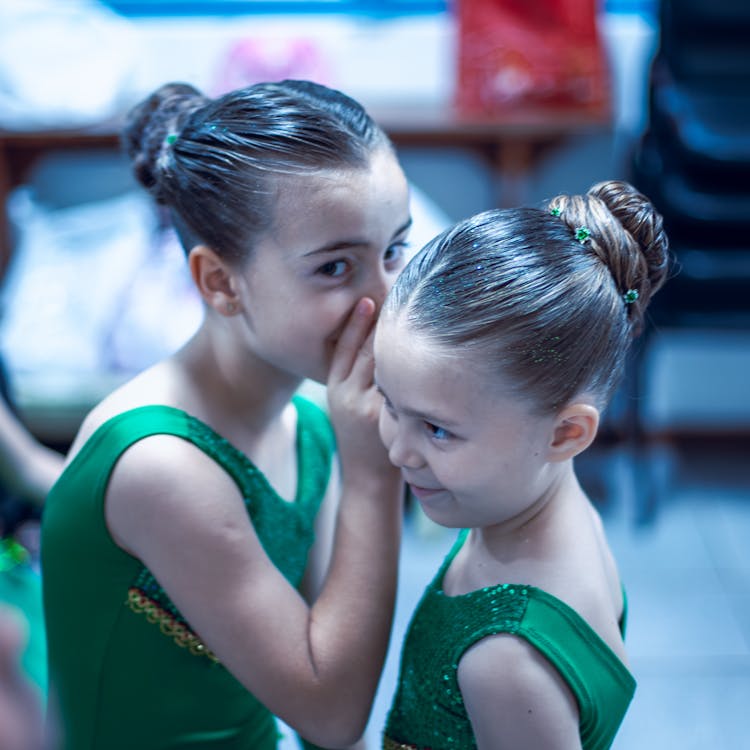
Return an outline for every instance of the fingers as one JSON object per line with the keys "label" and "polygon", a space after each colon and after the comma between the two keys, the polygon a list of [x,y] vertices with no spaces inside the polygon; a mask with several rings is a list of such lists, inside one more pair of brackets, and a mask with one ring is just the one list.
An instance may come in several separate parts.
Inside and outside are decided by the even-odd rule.
{"label": "fingers", "polygon": [[372,338],[374,327],[376,308],[374,301],[368,298],[363,298],[357,303],[338,340],[329,371],[328,383],[339,382],[349,377],[358,361],[363,347],[372,347]]}
{"label": "fingers", "polygon": [[361,392],[373,386],[374,372],[374,342],[375,328],[373,324],[366,337],[360,346],[356,358],[351,366],[348,378],[349,382]]}

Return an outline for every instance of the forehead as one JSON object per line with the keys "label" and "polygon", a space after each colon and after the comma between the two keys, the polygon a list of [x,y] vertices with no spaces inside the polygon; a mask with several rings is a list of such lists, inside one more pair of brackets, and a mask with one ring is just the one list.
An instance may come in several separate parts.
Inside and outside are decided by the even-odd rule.
{"label": "forehead", "polygon": [[531,404],[523,399],[498,368],[488,362],[480,350],[451,348],[436,344],[423,334],[417,333],[410,327],[403,314],[385,313],[377,323],[374,347],[376,383],[396,409],[417,414],[448,427],[457,426],[464,434],[478,434],[511,423],[518,427],[524,420],[530,426],[538,424],[538,420],[532,417]]}
{"label": "forehead", "polygon": [[268,235],[280,245],[301,241],[312,249],[325,244],[338,236],[345,238],[349,236],[362,238],[369,233],[379,233],[400,226],[409,218],[409,191],[407,181],[395,156],[389,149],[382,148],[373,153],[368,164],[362,167],[320,170],[307,174],[283,176],[275,180],[274,213]]}
{"label": "forehead", "polygon": [[476,352],[460,351],[437,344],[427,336],[414,330],[405,319],[404,315],[387,313],[380,318],[377,326],[374,347],[376,380],[391,401],[402,401],[402,406],[417,410],[434,409],[437,404],[457,403],[471,400],[477,393],[485,396],[496,389],[497,383],[489,377],[486,368],[481,366]]}

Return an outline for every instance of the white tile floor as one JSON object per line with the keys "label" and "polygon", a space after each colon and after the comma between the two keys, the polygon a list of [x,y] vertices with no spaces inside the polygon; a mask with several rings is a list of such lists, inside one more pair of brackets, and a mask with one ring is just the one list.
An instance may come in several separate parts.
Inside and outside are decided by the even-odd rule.
{"label": "white tile floor", "polygon": [[736,471],[745,457],[739,455],[722,469],[721,462],[702,467],[698,455],[679,455],[674,480],[651,525],[636,529],[615,518],[607,521],[611,540],[630,593],[632,613],[627,645],[640,686],[615,746],[620,750],[648,747],[713,748],[750,748],[743,715],[750,703],[750,491],[750,474],[745,468],[744,477]]}

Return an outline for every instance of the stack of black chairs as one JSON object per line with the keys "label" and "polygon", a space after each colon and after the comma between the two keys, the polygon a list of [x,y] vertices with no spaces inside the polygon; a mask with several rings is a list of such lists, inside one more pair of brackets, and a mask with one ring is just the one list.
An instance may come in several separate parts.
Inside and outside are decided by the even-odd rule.
{"label": "stack of black chairs", "polygon": [[[650,322],[639,350],[641,356],[634,366],[631,405],[631,428],[636,442],[647,445],[649,439],[643,417],[642,371],[652,335],[662,327],[750,328],[750,0],[662,0],[659,9],[659,46],[650,72],[648,126],[632,152],[630,181],[651,199],[662,215],[676,261],[675,274],[655,297],[650,308]],[[653,497],[645,509],[646,514],[653,510]]]}
{"label": "stack of black chairs", "polygon": [[649,125],[633,156],[633,183],[651,198],[664,217],[680,271],[654,300],[659,321],[682,324],[720,315],[727,325],[746,322],[750,316],[748,253],[750,249],[750,2],[746,0],[662,0],[660,8],[660,45],[651,70],[649,93]]}

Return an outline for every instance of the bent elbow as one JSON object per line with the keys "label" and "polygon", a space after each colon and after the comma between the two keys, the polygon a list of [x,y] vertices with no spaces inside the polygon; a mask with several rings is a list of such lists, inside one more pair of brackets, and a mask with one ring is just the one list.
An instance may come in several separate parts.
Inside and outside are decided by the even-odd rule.
{"label": "bent elbow", "polygon": [[343,715],[339,713],[330,714],[330,708],[328,708],[325,716],[319,715],[318,719],[307,723],[305,727],[300,729],[300,733],[306,740],[322,747],[337,748],[343,748],[354,744],[362,738],[366,728],[368,716],[351,715]]}

